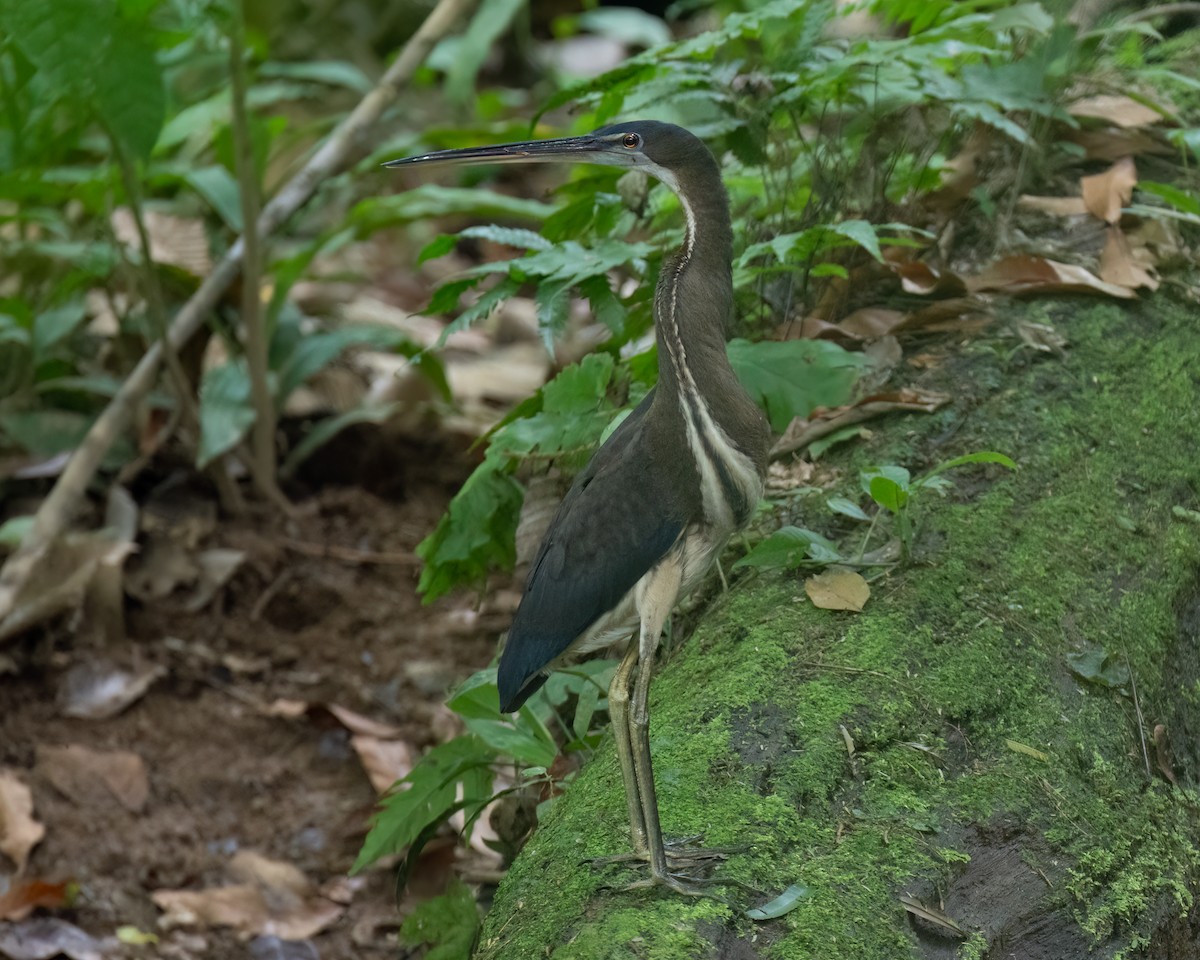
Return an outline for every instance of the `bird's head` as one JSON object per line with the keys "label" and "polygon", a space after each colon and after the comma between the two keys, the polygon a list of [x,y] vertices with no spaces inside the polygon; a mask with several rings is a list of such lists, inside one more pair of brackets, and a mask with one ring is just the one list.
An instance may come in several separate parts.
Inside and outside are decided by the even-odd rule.
{"label": "bird's head", "polygon": [[584,162],[643,170],[678,191],[680,175],[692,165],[701,164],[715,168],[715,161],[703,142],[688,131],[676,125],[657,121],[631,121],[606,126],[583,136],[533,141],[441,151],[388,162],[387,167],[429,164],[557,162]]}

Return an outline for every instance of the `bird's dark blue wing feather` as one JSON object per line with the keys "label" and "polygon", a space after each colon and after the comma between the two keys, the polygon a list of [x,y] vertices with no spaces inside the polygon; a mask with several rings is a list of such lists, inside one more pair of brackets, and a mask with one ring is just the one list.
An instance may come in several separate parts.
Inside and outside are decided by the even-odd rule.
{"label": "bird's dark blue wing feather", "polygon": [[653,396],[648,396],[614,433],[572,485],[549,528],[535,560],[499,666],[498,679],[501,709],[507,712],[518,708],[545,680],[540,671],[563,652],[603,614],[617,605],[629,590],[667,553],[684,529],[683,512],[673,508],[669,480],[652,468],[648,447],[654,441],[645,435],[641,424]]}

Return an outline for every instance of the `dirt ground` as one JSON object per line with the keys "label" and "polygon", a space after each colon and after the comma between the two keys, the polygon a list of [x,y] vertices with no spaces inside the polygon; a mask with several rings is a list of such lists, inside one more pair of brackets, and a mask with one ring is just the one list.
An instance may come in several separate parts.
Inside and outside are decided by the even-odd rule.
{"label": "dirt ground", "polygon": [[[377,432],[347,433],[290,492],[298,509],[292,518],[260,507],[245,518],[215,517],[211,492],[172,484],[169,477],[148,478],[134,494],[142,506],[142,530],[157,516],[159,531],[186,531],[196,549],[218,547],[245,552],[237,572],[200,612],[186,613],[186,588],[148,604],[127,598],[125,640],[106,649],[66,622],[7,648],[8,675],[0,675],[0,762],[31,788],[36,819],[46,826],[44,839],[33,850],[25,876],[78,885],[72,906],[53,914],[103,938],[124,926],[159,936],[158,942],[133,947],[110,940],[104,956],[225,957],[314,956],[305,939],[324,957],[397,956],[398,907],[391,871],[379,868],[349,882],[345,878],[361,844],[376,796],[357,749],[359,735],[380,738],[412,757],[453,727],[442,702],[447,688],[487,664],[510,614],[501,589],[499,607],[478,608],[470,596],[424,608],[415,592],[417,568],[410,558],[472,466],[468,453],[436,443],[384,441]],[[264,890],[270,914],[292,921],[275,925],[280,938],[240,936],[233,928],[207,922],[173,928],[150,896],[161,889],[198,891],[248,881]],[[81,719],[62,715],[67,683],[82,670],[105,661],[155,677],[144,696],[111,719]],[[140,798],[62,758],[69,744],[91,753],[130,751],[143,763],[149,790]],[[140,551],[125,564],[130,583],[162,573],[165,561],[143,532]],[[433,868],[414,878],[419,892],[431,895],[450,874],[434,857]],[[317,917],[338,918],[308,938],[305,924]],[[327,706],[354,711],[340,720]]]}

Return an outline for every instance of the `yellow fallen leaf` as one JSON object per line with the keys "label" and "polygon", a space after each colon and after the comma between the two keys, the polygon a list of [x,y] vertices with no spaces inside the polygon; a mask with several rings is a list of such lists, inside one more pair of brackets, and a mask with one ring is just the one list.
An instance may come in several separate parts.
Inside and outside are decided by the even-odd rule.
{"label": "yellow fallen leaf", "polygon": [[870,595],[870,589],[864,578],[856,572],[844,567],[834,566],[821,573],[807,579],[805,583],[805,591],[815,606],[822,609],[861,611]]}
{"label": "yellow fallen leaf", "polygon": [[1041,761],[1046,762],[1049,758],[1047,754],[1021,742],[1006,738],[1005,743],[1009,749]]}

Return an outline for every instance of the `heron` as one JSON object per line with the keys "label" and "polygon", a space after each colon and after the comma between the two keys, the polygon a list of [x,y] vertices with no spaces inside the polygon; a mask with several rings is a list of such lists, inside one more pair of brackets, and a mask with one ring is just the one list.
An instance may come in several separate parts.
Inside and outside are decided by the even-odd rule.
{"label": "heron", "polygon": [[680,126],[652,120],[612,124],[582,136],[441,151],[390,162],[387,166],[462,163],[584,162],[640,170],[664,184],[677,195],[684,215],[683,245],[663,263],[653,303],[659,372],[657,384],[607,439],[572,483],[540,544],[499,662],[497,681],[502,712],[516,711],[545,681],[548,673],[591,653],[626,643],[609,688],[608,703],[627,802],[634,857],[649,863],[649,884],[661,884],[688,895],[700,892],[676,864],[694,864],[702,852],[664,844],[650,752],[648,695],[662,631],[676,603],[700,584],[733,533],[747,526],[762,494],[770,437],[768,421],[737,378],[726,354],[726,330],[733,317],[732,228],[728,199],[718,163],[703,141]]}

